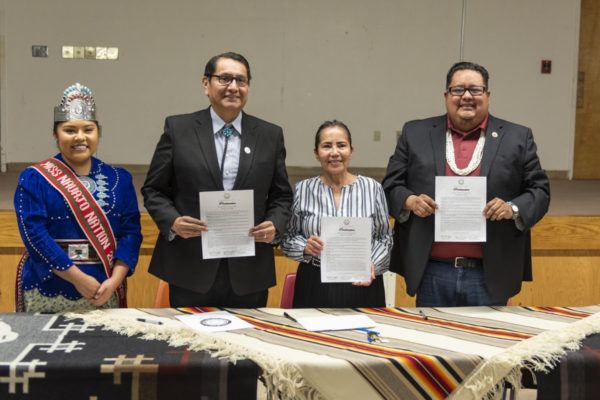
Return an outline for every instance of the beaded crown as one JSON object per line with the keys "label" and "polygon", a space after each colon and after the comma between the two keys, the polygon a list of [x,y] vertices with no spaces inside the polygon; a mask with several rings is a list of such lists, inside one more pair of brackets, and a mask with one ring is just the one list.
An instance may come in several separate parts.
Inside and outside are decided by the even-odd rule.
{"label": "beaded crown", "polygon": [[95,102],[90,89],[79,83],[75,83],[64,90],[60,104],[54,107],[54,122],[61,122],[75,120],[86,120],[97,121],[96,116],[96,111]]}

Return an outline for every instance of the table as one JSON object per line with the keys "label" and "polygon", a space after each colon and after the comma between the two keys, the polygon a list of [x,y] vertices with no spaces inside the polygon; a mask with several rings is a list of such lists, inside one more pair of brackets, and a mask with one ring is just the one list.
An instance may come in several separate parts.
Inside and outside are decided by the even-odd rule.
{"label": "table", "polygon": [[538,398],[547,400],[572,399],[584,399],[597,400],[600,396],[600,381],[598,378],[600,375],[600,334],[595,334],[585,338],[580,349],[568,352],[561,360],[559,364],[548,373],[536,373],[538,385]]}
{"label": "table", "polygon": [[[358,313],[367,315],[377,323],[376,329],[385,342],[369,343],[364,332],[352,330],[315,333],[306,331],[297,323],[285,317],[282,309],[232,309],[228,310],[253,325],[252,329],[218,333],[192,332],[173,317],[178,314],[216,311],[211,308],[113,310],[76,315],[91,324],[98,324],[126,334],[146,334],[147,339],[166,340],[177,346],[184,345],[193,350],[208,350],[214,355],[227,357],[232,361],[250,359],[258,365],[268,390],[283,399],[322,398],[408,399],[479,398],[506,380],[516,384],[520,382],[521,368],[527,365],[548,365],[559,360],[566,350],[578,348],[579,341],[600,330],[600,306],[582,307],[518,307],[396,308],[322,309],[315,311],[326,314]],[[145,324],[135,322],[136,315],[144,315],[161,320],[163,325],[149,327]]]}
{"label": "table", "polygon": [[[68,382],[68,377],[80,373],[72,367],[70,373],[59,372],[65,365],[58,361],[48,361],[50,348],[83,364],[82,358],[68,355],[82,342],[98,342],[98,351],[91,346],[85,358],[93,370],[88,379],[96,388],[117,387],[116,376],[125,377],[126,373],[117,373],[118,360],[158,357],[159,371],[170,371],[162,383],[159,372],[156,384],[148,380],[127,378],[133,383],[128,388],[131,394],[140,393],[139,398],[176,398],[174,391],[220,384],[227,377],[227,385],[219,394],[228,393],[232,399],[237,380],[249,386],[255,382],[259,371],[270,393],[281,399],[354,399],[405,399],[480,398],[505,380],[519,384],[521,368],[530,365],[557,362],[567,349],[576,350],[581,339],[600,331],[600,306],[583,307],[510,307],[326,309],[312,310],[317,313],[340,315],[351,313],[365,314],[377,323],[376,329],[385,342],[369,344],[365,332],[354,330],[323,332],[307,332],[297,323],[284,316],[282,309],[228,309],[234,314],[252,324],[254,328],[228,332],[212,333],[193,331],[174,318],[178,314],[217,311],[213,308],[146,309],[118,309],[69,314],[70,322],[61,317],[23,315],[24,321],[56,318],[49,324],[70,336],[59,339],[38,340],[34,335],[27,341],[40,348],[27,358],[28,363],[38,359],[56,367],[51,371],[38,363],[32,373],[44,371],[49,378],[57,374],[60,385]],[[195,372],[180,368],[185,356],[188,363],[197,358],[201,359]],[[7,372],[6,363],[0,362],[0,389],[5,390]],[[102,326],[110,332],[92,328],[99,339],[84,339],[90,326]],[[15,351],[8,359],[0,346],[0,360],[17,360],[21,353]],[[140,322],[138,318],[160,321],[162,325]],[[16,314],[0,314],[1,323]],[[104,335],[111,339],[107,346],[100,345]],[[30,385],[37,383],[36,378],[30,374],[27,379]],[[141,395],[152,388],[155,397]],[[39,321],[33,332],[42,330]],[[157,368],[143,363],[145,369]],[[133,348],[129,340],[139,342]],[[23,383],[12,383],[24,389]],[[166,347],[168,341],[175,349]],[[223,357],[236,364],[227,363]]]}
{"label": "table", "polygon": [[191,351],[184,346],[171,347],[164,341],[149,341],[140,339],[138,335],[128,336],[105,330],[98,326],[92,326],[81,320],[67,320],[64,316],[21,313],[0,313],[0,399],[82,399],[91,400],[114,399],[150,400],[157,399],[256,399],[258,366],[250,360],[240,360],[234,365],[224,359],[213,358],[207,351]]}

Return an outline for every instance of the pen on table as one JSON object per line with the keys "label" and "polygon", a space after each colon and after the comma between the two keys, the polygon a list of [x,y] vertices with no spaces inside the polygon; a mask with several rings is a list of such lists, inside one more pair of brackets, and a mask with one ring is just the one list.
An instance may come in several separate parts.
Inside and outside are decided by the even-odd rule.
{"label": "pen on table", "polygon": [[372,343],[374,341],[380,341],[379,336],[380,333],[378,332],[363,328],[357,328],[357,330],[362,331],[367,333],[367,338],[369,342],[370,343]]}
{"label": "pen on table", "polygon": [[285,317],[295,322],[297,322],[297,320],[291,316],[291,315],[286,312],[283,313],[284,317]]}
{"label": "pen on table", "polygon": [[428,320],[428,316],[421,310],[419,310],[419,314],[423,317],[424,320]]}
{"label": "pen on table", "polygon": [[163,323],[161,321],[145,319],[146,318],[136,318],[137,321],[148,323],[159,325],[162,325]]}

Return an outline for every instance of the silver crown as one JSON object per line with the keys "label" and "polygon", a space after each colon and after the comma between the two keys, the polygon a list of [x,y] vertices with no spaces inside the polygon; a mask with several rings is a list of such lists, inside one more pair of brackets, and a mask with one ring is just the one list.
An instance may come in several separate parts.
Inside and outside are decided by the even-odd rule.
{"label": "silver crown", "polygon": [[60,105],[54,106],[54,122],[61,122],[75,120],[86,120],[97,121],[96,116],[95,102],[90,89],[80,83],[76,83],[68,87],[63,93]]}

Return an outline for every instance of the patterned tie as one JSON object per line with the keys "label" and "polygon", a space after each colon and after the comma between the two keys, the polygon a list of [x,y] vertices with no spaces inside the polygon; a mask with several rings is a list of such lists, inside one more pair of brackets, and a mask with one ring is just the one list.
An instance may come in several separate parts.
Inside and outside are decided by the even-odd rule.
{"label": "patterned tie", "polygon": [[222,177],[223,179],[224,171],[224,163],[228,145],[228,141],[233,132],[233,129],[231,124],[227,124],[222,128],[222,132],[225,138],[225,142],[221,163],[222,173]]}

